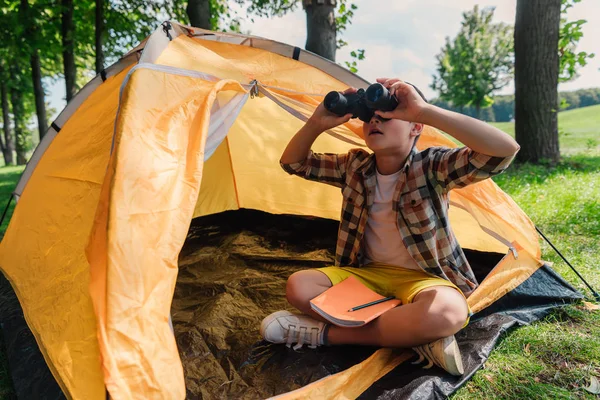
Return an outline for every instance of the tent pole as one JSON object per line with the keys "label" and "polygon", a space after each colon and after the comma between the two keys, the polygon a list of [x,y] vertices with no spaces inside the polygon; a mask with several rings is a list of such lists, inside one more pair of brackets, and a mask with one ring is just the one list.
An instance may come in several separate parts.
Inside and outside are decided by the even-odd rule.
{"label": "tent pole", "polygon": [[550,241],[541,231],[536,225],[536,230],[567,264],[577,275],[591,291],[595,299],[600,302],[600,294],[597,293],[592,287],[582,276],[569,262],[560,252]]}
{"label": "tent pole", "polygon": [[5,218],[11,203],[14,197],[14,193],[12,193],[8,201],[4,211],[1,218],[0,219],[0,224],[1,226]]}

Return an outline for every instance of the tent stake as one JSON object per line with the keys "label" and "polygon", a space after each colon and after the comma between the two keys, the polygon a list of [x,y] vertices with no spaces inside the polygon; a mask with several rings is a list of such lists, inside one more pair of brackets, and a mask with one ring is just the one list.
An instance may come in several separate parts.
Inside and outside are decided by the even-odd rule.
{"label": "tent stake", "polygon": [[592,287],[583,277],[569,262],[561,253],[550,241],[541,231],[536,225],[536,230],[567,264],[577,275],[591,291],[596,301],[600,302],[600,294],[597,293]]}
{"label": "tent stake", "polygon": [[0,224],[1,226],[7,213],[11,203],[14,197],[14,192],[10,197],[8,201],[2,216],[0,219]]}

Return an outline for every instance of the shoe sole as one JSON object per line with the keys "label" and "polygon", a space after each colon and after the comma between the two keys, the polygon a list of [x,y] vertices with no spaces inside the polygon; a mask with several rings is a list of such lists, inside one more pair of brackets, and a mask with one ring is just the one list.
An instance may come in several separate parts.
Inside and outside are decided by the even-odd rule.
{"label": "shoe sole", "polygon": [[461,354],[456,339],[452,338],[447,338],[452,343],[449,343],[449,347],[451,347],[451,351],[450,354],[446,353],[447,357],[445,359],[447,367],[447,371],[453,375],[459,376],[464,374],[464,369]]}

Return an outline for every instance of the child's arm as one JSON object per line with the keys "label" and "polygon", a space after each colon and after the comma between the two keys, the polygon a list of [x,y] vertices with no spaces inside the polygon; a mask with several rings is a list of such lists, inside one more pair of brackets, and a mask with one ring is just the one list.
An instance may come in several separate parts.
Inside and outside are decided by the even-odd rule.
{"label": "child's arm", "polygon": [[375,112],[385,118],[394,118],[412,122],[422,123],[434,127],[447,133],[454,137],[471,149],[477,152],[496,157],[506,157],[515,155],[520,147],[514,139],[502,131],[482,121],[426,103],[418,94],[413,87],[396,79],[388,80],[377,80],[390,88],[390,92],[398,97],[399,105],[395,110],[388,112]]}
{"label": "child's arm", "polygon": [[[352,114],[340,117],[326,110],[322,102],[315,110],[313,114],[301,129],[295,135],[289,143],[281,157],[281,163],[286,164],[290,164],[300,162],[306,159],[312,145],[319,135],[326,131],[349,121]],[[355,93],[358,90],[350,88],[343,92],[343,94]]]}
{"label": "child's arm", "polygon": [[509,166],[520,147],[512,137],[498,129],[482,121],[428,104],[421,98],[413,87],[396,79],[382,79],[378,81],[388,87],[391,93],[396,95],[399,103],[398,107],[390,112],[375,112],[385,118],[395,118],[428,125],[444,131],[464,143],[467,147],[452,149],[435,148],[431,150],[430,169],[431,176],[440,183],[441,189],[446,191],[468,185],[488,178],[502,172]]}
{"label": "child's arm", "polygon": [[[345,170],[346,154],[320,154],[312,153],[311,148],[315,140],[324,132],[350,120],[351,114],[341,117],[327,111],[322,102],[303,127],[296,133],[287,146],[282,155],[280,161],[282,168],[288,173],[301,176],[307,179],[323,182],[339,187],[343,184]],[[342,93],[347,94],[357,91],[351,87]]]}

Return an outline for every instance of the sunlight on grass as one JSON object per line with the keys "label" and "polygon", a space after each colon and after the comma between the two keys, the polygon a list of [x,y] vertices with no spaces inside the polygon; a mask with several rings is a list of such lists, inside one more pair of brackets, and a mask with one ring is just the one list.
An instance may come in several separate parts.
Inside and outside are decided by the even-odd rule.
{"label": "sunlight on grass", "polygon": [[[590,383],[590,376],[600,376],[600,311],[588,311],[575,304],[555,311],[542,321],[511,331],[502,338],[482,370],[451,398],[455,399],[598,399],[583,389]],[[600,202],[600,157],[581,156],[565,157],[562,163],[555,167],[524,165],[512,165],[506,173],[495,178],[496,183],[514,199],[535,223],[596,290],[600,290]],[[589,298],[590,292],[565,263],[547,244],[542,243],[542,259],[555,263],[553,267],[569,282]]]}
{"label": "sunlight on grass", "polygon": [[[561,155],[587,154],[591,156],[600,156],[600,105],[596,105],[565,111],[558,113],[559,137],[559,143]],[[514,137],[515,133],[514,122],[491,123],[491,124]]]}
{"label": "sunlight on grass", "polygon": [[[0,167],[0,218],[5,209],[6,204],[18,181],[24,168],[23,166],[11,166],[7,167]],[[13,201],[2,224],[0,226],[0,241],[3,237],[13,212],[15,204],[15,202]]]}

